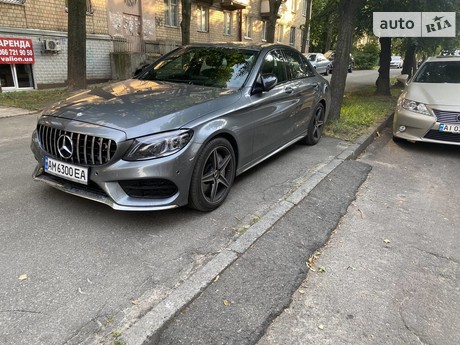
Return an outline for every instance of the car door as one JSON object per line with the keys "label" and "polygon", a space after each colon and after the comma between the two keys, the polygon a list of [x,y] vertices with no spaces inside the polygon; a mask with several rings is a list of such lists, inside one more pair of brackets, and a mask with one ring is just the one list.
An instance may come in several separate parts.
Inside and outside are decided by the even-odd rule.
{"label": "car door", "polygon": [[287,49],[283,51],[287,62],[286,66],[288,70],[288,74],[290,81],[290,85],[293,90],[293,95],[297,101],[290,118],[290,140],[296,139],[305,135],[311,119],[313,109],[319,100],[320,94],[320,84],[317,76],[308,64],[305,58],[298,51]]}
{"label": "car door", "polygon": [[280,49],[276,49],[267,53],[259,71],[260,74],[274,74],[278,80],[277,85],[269,91],[251,95],[251,107],[247,112],[246,117],[254,121],[253,156],[252,162],[256,162],[275,151],[288,142],[292,137],[292,116],[298,107],[298,98],[288,78],[285,58]]}

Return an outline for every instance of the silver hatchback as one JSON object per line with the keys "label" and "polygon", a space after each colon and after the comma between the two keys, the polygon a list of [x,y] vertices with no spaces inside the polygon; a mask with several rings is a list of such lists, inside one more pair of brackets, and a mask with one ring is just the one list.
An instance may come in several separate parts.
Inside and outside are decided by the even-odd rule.
{"label": "silver hatchback", "polygon": [[106,204],[117,210],[160,210],[186,205],[202,211],[211,211],[223,203],[229,192],[236,176],[297,141],[314,146],[320,139],[329,109],[330,95],[328,82],[315,71],[304,56],[293,48],[282,45],[245,45],[241,44],[213,45],[208,44],[186,46],[172,51],[144,69],[137,77],[101,88],[87,91],[61,102],[44,111],[33,134],[31,147],[38,164],[33,174],[34,178],[66,192]]}

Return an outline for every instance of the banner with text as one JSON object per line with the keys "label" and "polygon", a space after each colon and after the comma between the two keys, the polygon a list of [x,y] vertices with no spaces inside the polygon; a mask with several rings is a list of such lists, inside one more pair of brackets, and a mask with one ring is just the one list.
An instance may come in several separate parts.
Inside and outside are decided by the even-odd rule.
{"label": "banner with text", "polygon": [[456,37],[456,12],[373,12],[373,32],[378,37]]}
{"label": "banner with text", "polygon": [[34,64],[34,54],[33,47],[31,39],[19,38],[8,38],[0,37],[0,64]]}

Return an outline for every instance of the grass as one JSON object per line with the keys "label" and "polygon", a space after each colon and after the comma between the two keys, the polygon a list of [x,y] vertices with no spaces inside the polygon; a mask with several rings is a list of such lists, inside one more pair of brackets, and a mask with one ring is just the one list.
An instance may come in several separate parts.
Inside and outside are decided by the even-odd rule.
{"label": "grass", "polygon": [[58,89],[36,90],[31,91],[9,92],[0,93],[0,105],[22,108],[32,110],[41,110],[45,108],[49,105],[53,103],[66,98],[73,94],[65,88],[60,88]]}
{"label": "grass", "polygon": [[392,96],[378,96],[374,94],[375,89],[366,87],[360,90],[345,94],[344,97],[341,112],[340,119],[328,122],[325,129],[325,135],[349,141],[353,141],[368,131],[368,129],[387,118],[388,115],[394,111],[398,97],[401,91],[401,87],[391,88]]}
{"label": "grass", "polygon": [[[392,97],[387,97],[374,95],[374,88],[367,87],[360,90],[345,94],[342,107],[341,116],[339,120],[329,121],[325,130],[325,135],[345,140],[354,141],[363,134],[371,127],[385,119],[395,108],[397,98],[401,90],[399,87],[392,88]],[[65,88],[60,88],[56,89],[39,90],[16,92],[0,93],[0,105],[18,107],[33,110],[42,110],[50,104],[69,97],[72,93]]]}

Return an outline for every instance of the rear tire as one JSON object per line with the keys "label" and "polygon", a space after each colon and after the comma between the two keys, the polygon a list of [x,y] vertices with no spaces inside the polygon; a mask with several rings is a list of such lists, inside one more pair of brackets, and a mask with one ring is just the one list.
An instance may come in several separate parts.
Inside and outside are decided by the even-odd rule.
{"label": "rear tire", "polygon": [[307,132],[307,136],[303,139],[303,143],[307,145],[316,145],[320,141],[325,123],[325,111],[324,107],[322,103],[318,103],[313,113]]}
{"label": "rear tire", "polygon": [[205,145],[197,160],[194,170],[192,174],[189,196],[189,207],[193,208],[200,211],[212,211],[221,205],[225,200],[229,193],[235,177],[236,165],[236,161],[233,148],[229,142],[223,138],[216,138]]}

